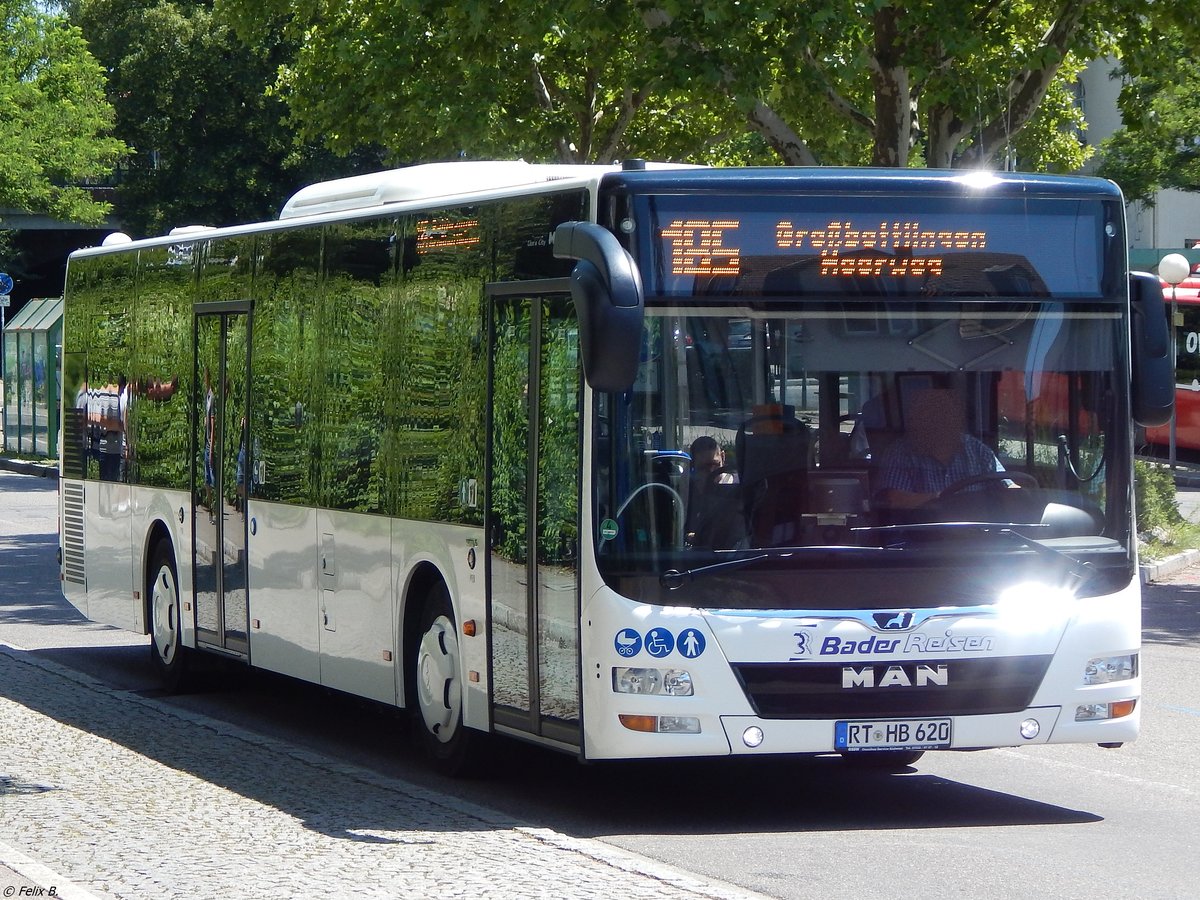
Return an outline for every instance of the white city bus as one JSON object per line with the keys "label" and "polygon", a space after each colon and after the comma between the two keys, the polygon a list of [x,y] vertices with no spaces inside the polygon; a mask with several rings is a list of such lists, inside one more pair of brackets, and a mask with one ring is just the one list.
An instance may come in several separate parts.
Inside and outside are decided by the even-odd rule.
{"label": "white city bus", "polygon": [[[1161,423],[1170,412],[1172,383],[1162,293],[1155,279],[1128,273],[1122,196],[1100,179],[922,171],[537,166],[514,161],[427,165],[307,187],[288,201],[276,222],[179,233],[79,251],[69,259],[63,336],[62,579],[65,596],[90,619],[150,635],[153,660],[169,685],[179,686],[195,653],[208,652],[414,711],[423,742],[447,769],[466,764],[485,732],[521,737],[590,759],[833,753],[878,766],[907,766],[925,751],[1077,741],[1116,746],[1138,735],[1140,612],[1132,497],[1132,422]],[[913,503],[903,501],[893,472],[943,414],[989,467]],[[922,396],[941,397],[941,413],[922,413]]]}

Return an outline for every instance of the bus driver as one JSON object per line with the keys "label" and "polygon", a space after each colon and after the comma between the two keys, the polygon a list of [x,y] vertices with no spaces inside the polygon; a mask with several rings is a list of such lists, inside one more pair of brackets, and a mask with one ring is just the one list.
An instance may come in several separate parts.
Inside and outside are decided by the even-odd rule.
{"label": "bus driver", "polygon": [[[914,393],[905,405],[905,433],[884,452],[881,464],[879,496],[884,504],[895,508],[912,509],[935,499],[950,486],[969,478],[1005,470],[993,451],[979,439],[966,431],[963,399],[955,390],[946,388],[924,388]],[[984,484],[970,489],[983,489]]]}

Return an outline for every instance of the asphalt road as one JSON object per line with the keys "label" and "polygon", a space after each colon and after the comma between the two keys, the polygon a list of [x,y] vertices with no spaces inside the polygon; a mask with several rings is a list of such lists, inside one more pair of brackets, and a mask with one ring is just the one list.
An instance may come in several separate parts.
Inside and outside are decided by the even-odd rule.
{"label": "asphalt road", "polygon": [[[525,745],[497,743],[495,768],[487,779],[455,783],[432,773],[409,740],[405,719],[389,710],[268,674],[215,665],[206,691],[164,699],[167,708],[194,711],[501,811],[505,816],[574,836],[594,838],[679,868],[782,898],[1009,897],[1013,896],[1191,898],[1200,879],[1200,781],[1194,758],[1200,732],[1200,569],[1191,569],[1144,590],[1144,695],[1141,739],[1119,750],[1071,745],[928,755],[908,773],[889,776],[848,772],[836,759],[663,762],[589,766]],[[56,583],[53,483],[0,472],[0,639],[138,695],[160,696],[148,659],[147,639],[84,622],[60,597]]]}

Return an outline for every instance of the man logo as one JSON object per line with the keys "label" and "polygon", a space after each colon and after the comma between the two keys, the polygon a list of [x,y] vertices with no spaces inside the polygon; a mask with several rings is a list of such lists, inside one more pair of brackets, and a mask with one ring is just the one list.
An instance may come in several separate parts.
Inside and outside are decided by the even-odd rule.
{"label": "man logo", "polygon": [[911,627],[913,619],[913,613],[909,611],[883,612],[873,614],[873,619],[878,629],[885,630],[903,630]]}
{"label": "man logo", "polygon": [[842,670],[842,685],[843,689],[864,688],[908,687],[948,686],[948,666],[917,664],[911,674],[901,665],[891,665],[877,678],[876,667],[870,666],[861,667],[845,666]]}

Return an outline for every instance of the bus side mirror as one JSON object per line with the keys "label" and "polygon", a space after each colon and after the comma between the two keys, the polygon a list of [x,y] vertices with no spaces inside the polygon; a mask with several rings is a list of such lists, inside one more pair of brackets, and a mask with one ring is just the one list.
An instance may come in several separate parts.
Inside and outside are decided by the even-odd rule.
{"label": "bus side mirror", "polygon": [[624,392],[631,388],[636,378],[640,355],[644,300],[640,274],[633,260],[610,231],[597,224],[586,222],[566,222],[555,228],[553,250],[555,257],[578,259],[571,275],[571,292],[578,315],[584,376],[593,389],[604,392]]}
{"label": "bus side mirror", "polygon": [[1175,394],[1175,361],[1171,355],[1171,343],[1166,304],[1159,279],[1150,273],[1130,272],[1130,285],[1132,344],[1132,418],[1139,425],[1151,427],[1164,425],[1169,422],[1173,413]]}

